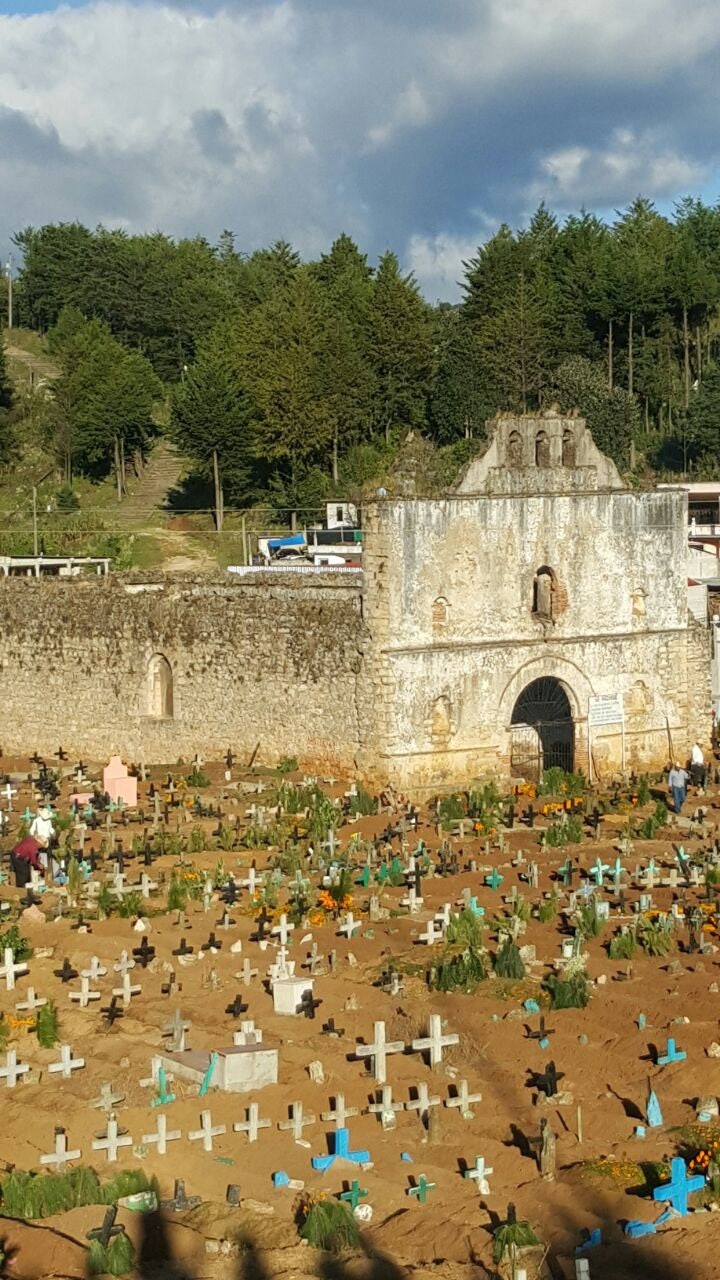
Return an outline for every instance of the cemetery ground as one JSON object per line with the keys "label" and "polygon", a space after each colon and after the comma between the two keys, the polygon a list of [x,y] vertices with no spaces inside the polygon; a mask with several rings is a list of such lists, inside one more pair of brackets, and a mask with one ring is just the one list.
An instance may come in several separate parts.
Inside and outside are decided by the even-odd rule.
{"label": "cemetery ground", "polygon": [[75,849],[67,881],[23,890],[1,885],[0,1046],[0,1236],[5,1272],[16,1277],[85,1276],[88,1265],[121,1273],[202,1277],[438,1277],[714,1277],[720,1272],[718,1069],[720,959],[716,933],[719,791],[689,797],[679,826],[665,811],[664,787],[641,781],[590,794],[575,775],[548,777],[546,794],[500,795],[491,787],[415,808],[389,792],[376,801],[344,782],[230,767],[177,765],[153,768],[139,784],[138,808],[89,806],[86,796],[103,789],[101,764],[5,758],[1,801],[10,821],[3,848],[12,848],[43,795],[52,796],[61,847]]}

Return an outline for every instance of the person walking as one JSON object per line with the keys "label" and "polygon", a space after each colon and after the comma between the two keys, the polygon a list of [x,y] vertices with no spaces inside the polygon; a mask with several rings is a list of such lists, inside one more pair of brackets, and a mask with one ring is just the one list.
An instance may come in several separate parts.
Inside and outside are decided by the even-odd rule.
{"label": "person walking", "polygon": [[700,790],[704,789],[706,773],[705,768],[704,754],[698,742],[695,742],[691,750],[690,765],[690,770],[694,785]]}
{"label": "person walking", "polygon": [[674,812],[679,815],[686,797],[688,777],[686,770],[685,771],[676,760],[668,775],[668,785],[672,795]]}

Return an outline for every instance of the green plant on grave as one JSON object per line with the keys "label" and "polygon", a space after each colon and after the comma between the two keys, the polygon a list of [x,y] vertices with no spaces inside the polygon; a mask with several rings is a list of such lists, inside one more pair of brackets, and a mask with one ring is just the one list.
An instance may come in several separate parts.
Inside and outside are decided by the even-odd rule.
{"label": "green plant on grave", "polygon": [[59,1040],[59,1021],[57,1007],[51,1000],[39,1008],[36,1016],[35,1029],[39,1046],[45,1049],[51,1049]]}
{"label": "green plant on grave", "polygon": [[293,756],[284,756],[278,761],[277,768],[277,772],[284,775],[292,772],[296,772],[299,768],[299,763],[297,757]]}
{"label": "green plant on grave", "polygon": [[439,801],[438,808],[438,820],[444,825],[452,822],[461,820],[466,817],[466,808],[462,797],[458,795],[449,795],[444,797]]}
{"label": "green plant on grave", "polygon": [[189,837],[189,853],[194,854],[203,852],[206,846],[206,842],[205,835],[201,827],[197,826],[192,826]]}
{"label": "green plant on grave", "polygon": [[108,885],[104,884],[100,888],[96,900],[99,919],[109,918],[117,905],[117,901],[114,895],[112,894]]}
{"label": "green plant on grave", "polygon": [[184,856],[187,851],[187,842],[184,836],[177,832],[173,833],[167,834],[165,838],[165,847],[164,852],[176,857]]}
{"label": "green plant on grave", "polygon": [[446,992],[460,991],[471,994],[487,976],[484,957],[477,947],[468,946],[460,951],[453,951],[449,948],[445,950],[437,962],[430,968],[427,979],[428,985],[431,990]]}
{"label": "green plant on grave", "polygon": [[203,772],[201,768],[195,766],[187,776],[187,784],[190,789],[202,789],[210,786],[210,780]]}
{"label": "green plant on grave", "polygon": [[496,1265],[500,1264],[507,1255],[513,1257],[516,1250],[539,1245],[540,1241],[526,1220],[502,1225],[495,1230],[493,1238],[493,1259]]}
{"label": "green plant on grave", "polygon": [[674,939],[672,929],[669,921],[656,921],[642,920],[638,928],[637,937],[639,945],[646,954],[653,957],[665,957],[674,949]]}
{"label": "green plant on grave", "polygon": [[229,873],[227,872],[223,858],[219,858],[216,863],[213,871],[212,878],[213,888],[221,888],[226,885],[229,879]]}
{"label": "green plant on grave", "polygon": [[637,949],[637,937],[634,929],[621,929],[610,941],[608,947],[608,955],[611,960],[630,960],[635,956]]}
{"label": "green plant on grave", "polygon": [[556,797],[576,798],[584,795],[587,789],[587,781],[582,771],[568,772],[557,766],[553,766],[543,772],[538,791],[539,795],[550,795]]}
{"label": "green plant on grave", "polygon": [[551,1008],[556,1010],[572,1008],[585,1008],[590,1000],[590,992],[586,973],[584,967],[579,964],[576,968],[568,967],[564,975],[560,977],[555,974],[549,974],[543,985],[550,998]]}
{"label": "green plant on grave", "polygon": [[578,907],[575,914],[578,929],[580,936],[584,940],[600,936],[605,928],[605,921],[598,911],[594,898],[585,904]]}
{"label": "green plant on grave", "polygon": [[16,963],[29,959],[32,955],[32,948],[28,939],[19,932],[18,924],[13,924],[0,934],[0,955],[8,948],[13,951],[13,958]]}
{"label": "green plant on grave", "polygon": [[143,909],[143,899],[140,891],[132,890],[122,894],[118,902],[117,911],[118,915],[123,918],[130,918],[142,915]]}
{"label": "green plant on grave", "polygon": [[125,1276],[134,1270],[135,1258],[135,1248],[123,1229],[116,1235],[112,1237],[107,1246],[103,1245],[101,1241],[95,1239],[90,1242],[87,1258],[87,1271],[90,1276],[101,1275]]}
{"label": "green plant on grave", "polygon": [[519,948],[511,938],[507,938],[500,948],[495,958],[494,969],[496,976],[500,978],[515,980],[522,980],[526,975],[525,966],[521,957]]}
{"label": "green plant on grave", "polygon": [[477,949],[481,948],[483,944],[483,929],[479,917],[469,908],[465,908],[460,914],[451,917],[447,927],[445,939],[447,946],[473,947]]}
{"label": "green plant on grave", "polygon": [[156,1180],[149,1180],[142,1170],[126,1170],[102,1186],[95,1171],[84,1166],[80,1166],[62,1173],[39,1174],[13,1170],[0,1181],[0,1216],[28,1220],[44,1218],[86,1205],[104,1205],[116,1203],[120,1197],[145,1191],[154,1191],[158,1196],[159,1190]]}
{"label": "green plant on grave", "polygon": [[542,844],[551,848],[562,848],[570,844],[580,843],[583,839],[583,821],[579,815],[570,815],[562,814],[558,821],[553,823],[542,835]]}
{"label": "green plant on grave", "polygon": [[530,902],[522,895],[518,894],[510,905],[510,917],[520,921],[525,924],[529,923],[532,912],[532,907]]}
{"label": "green plant on grave", "polygon": [[346,1204],[338,1201],[312,1198],[307,1201],[304,1207],[304,1219],[299,1231],[300,1237],[316,1249],[331,1253],[340,1253],[357,1248],[360,1241],[358,1224]]}
{"label": "green plant on grave", "polygon": [[647,774],[642,774],[637,785],[637,793],[638,805],[643,806],[650,802],[651,796],[651,788],[649,779]]}
{"label": "green plant on grave", "polygon": [[237,832],[227,824],[220,824],[218,835],[218,847],[225,852],[230,852],[234,850]]}
{"label": "green plant on grave", "polygon": [[350,812],[362,816],[373,816],[376,812],[377,807],[373,796],[359,784],[356,788],[356,794],[349,799]]}
{"label": "green plant on grave", "polygon": [[550,895],[539,903],[538,910],[538,919],[540,923],[545,924],[552,922],[556,918],[558,910],[559,896],[554,889]]}
{"label": "green plant on grave", "polygon": [[332,915],[337,917],[342,910],[346,910],[352,906],[353,874],[348,867],[341,867],[321,895],[321,900],[327,902]]}
{"label": "green plant on grave", "polygon": [[332,801],[320,790],[316,788],[316,795],[310,811],[308,823],[309,834],[317,840],[325,839],[330,828],[335,830],[341,821],[338,809]]}
{"label": "green plant on grave", "polygon": [[274,855],[272,859],[271,865],[273,869],[278,869],[286,876],[293,876],[298,870],[302,870],[304,863],[303,850],[298,846],[288,842],[283,850]]}
{"label": "green plant on grave", "polygon": [[188,891],[187,886],[176,873],[173,873],[170,879],[167,896],[167,908],[168,912],[182,912],[186,910],[188,899]]}
{"label": "green plant on grave", "polygon": [[491,782],[482,786],[471,790],[468,797],[468,815],[474,818],[486,830],[497,825],[504,805],[509,802],[509,799],[504,799],[495,783]]}

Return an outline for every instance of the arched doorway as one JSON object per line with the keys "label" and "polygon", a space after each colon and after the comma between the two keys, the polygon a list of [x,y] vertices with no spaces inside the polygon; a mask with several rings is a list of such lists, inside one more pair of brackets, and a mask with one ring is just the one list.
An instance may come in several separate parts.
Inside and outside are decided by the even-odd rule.
{"label": "arched doorway", "polygon": [[174,712],[173,681],[172,667],[163,654],[154,654],[149,663],[147,676],[148,682],[148,712],[151,717],[158,719],[172,719]]}
{"label": "arched doorway", "polygon": [[516,700],[511,717],[512,733],[511,768],[514,775],[538,780],[544,769],[559,767],[569,772],[574,768],[574,726],[570,701],[562,683],[554,677],[541,677],[530,682]]}

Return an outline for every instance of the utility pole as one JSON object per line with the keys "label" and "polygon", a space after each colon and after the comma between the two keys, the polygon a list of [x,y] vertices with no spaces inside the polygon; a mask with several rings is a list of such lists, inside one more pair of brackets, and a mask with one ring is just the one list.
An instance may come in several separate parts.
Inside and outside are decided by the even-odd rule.
{"label": "utility pole", "polygon": [[6,273],[8,285],[7,313],[8,317],[7,326],[10,331],[13,327],[13,287],[12,264],[12,255],[10,255],[6,265]]}

